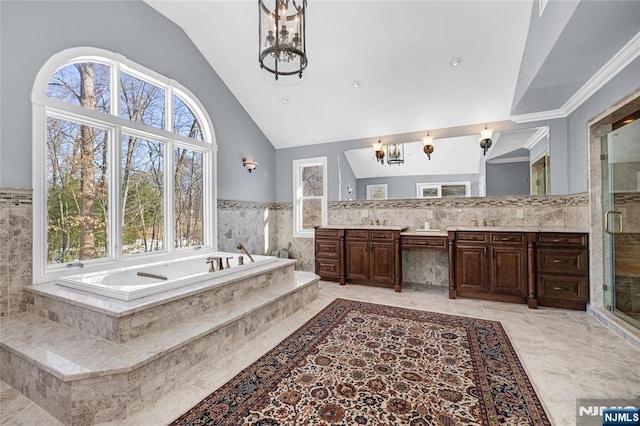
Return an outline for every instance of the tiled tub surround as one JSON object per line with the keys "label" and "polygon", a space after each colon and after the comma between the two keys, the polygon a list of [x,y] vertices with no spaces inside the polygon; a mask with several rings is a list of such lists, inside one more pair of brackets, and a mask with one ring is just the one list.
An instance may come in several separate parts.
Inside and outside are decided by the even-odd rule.
{"label": "tiled tub surround", "polygon": [[[318,277],[314,274],[293,270],[293,260],[280,260],[282,266],[265,265],[269,270],[243,272],[237,280],[227,277],[229,283],[225,285],[213,281],[207,289],[198,284],[132,301],[120,301],[52,285],[40,285],[28,292],[34,296],[34,303],[29,312],[2,319],[2,335],[0,339],[0,371],[2,379],[66,424],[84,425],[124,419],[202,371],[208,362],[225,355],[266,330],[273,324],[312,302],[317,296]],[[116,339],[122,339],[121,344],[99,337],[110,324],[112,329],[107,334]]]}
{"label": "tiled tub surround", "polygon": [[238,242],[242,242],[251,254],[270,254],[273,250],[283,248],[276,245],[276,217],[274,213],[272,203],[251,202],[224,200],[217,200],[218,251],[238,252],[236,246]]}
{"label": "tiled tub surround", "polygon": [[123,343],[147,333],[163,329],[177,322],[191,319],[201,314],[222,308],[227,310],[225,304],[265,292],[282,282],[289,283],[294,281],[294,260],[279,259],[274,263],[266,264],[251,270],[238,271],[226,277],[217,278],[213,272],[209,280],[199,283],[130,301],[123,301],[66,288],[52,283],[30,286],[25,289],[33,303],[27,305],[28,312],[116,343]]}

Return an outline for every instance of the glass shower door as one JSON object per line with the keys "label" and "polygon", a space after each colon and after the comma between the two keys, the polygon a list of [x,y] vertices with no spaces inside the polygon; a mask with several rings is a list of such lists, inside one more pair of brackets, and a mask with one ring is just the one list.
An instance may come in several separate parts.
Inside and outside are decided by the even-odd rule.
{"label": "glass shower door", "polygon": [[605,299],[605,306],[618,316],[640,329],[640,119],[626,124],[622,124],[602,139],[603,166],[602,171],[602,199],[604,226],[603,236],[605,285],[608,287]]}

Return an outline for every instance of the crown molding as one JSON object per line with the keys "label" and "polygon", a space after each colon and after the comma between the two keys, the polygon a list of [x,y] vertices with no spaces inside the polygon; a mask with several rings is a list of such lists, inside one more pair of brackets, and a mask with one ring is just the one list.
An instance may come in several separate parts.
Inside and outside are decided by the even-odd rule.
{"label": "crown molding", "polygon": [[523,146],[523,148],[530,150],[541,140],[548,135],[550,129],[546,126],[545,126],[538,128],[538,129],[527,141]]}
{"label": "crown molding", "polygon": [[509,118],[516,123],[524,123],[543,120],[548,120],[561,118],[565,118],[573,112],[607,83],[628,65],[640,55],[640,32],[639,32],[621,49],[597,72],[568,100],[558,109],[537,112],[533,113],[513,115]]}

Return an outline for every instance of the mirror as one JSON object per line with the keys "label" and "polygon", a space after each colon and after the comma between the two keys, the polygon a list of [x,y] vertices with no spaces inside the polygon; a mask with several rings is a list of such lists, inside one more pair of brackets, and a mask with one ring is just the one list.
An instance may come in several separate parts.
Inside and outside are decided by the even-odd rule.
{"label": "mirror", "polygon": [[490,196],[511,195],[544,195],[549,193],[549,127],[538,127],[493,133],[491,146],[484,155],[480,147],[478,134],[437,139],[433,139],[434,150],[428,156],[424,141],[410,141],[395,145],[382,143],[383,154],[375,151],[373,146],[348,150],[340,153],[338,167],[339,196],[341,200],[392,199]]}

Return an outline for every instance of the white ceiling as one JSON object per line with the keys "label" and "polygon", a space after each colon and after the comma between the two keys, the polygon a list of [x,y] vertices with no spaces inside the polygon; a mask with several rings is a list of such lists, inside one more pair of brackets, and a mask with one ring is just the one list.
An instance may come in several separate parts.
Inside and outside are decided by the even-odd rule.
{"label": "white ceiling", "polygon": [[[145,0],[148,4],[181,26],[274,146],[280,148],[420,131],[505,120],[509,117],[529,24],[532,1],[337,1],[309,0],[307,8],[307,51],[309,64],[301,80],[296,76],[282,77],[276,82],[272,74],[260,69],[258,62],[258,7],[256,1],[183,1]],[[462,65],[454,69],[449,63],[453,57],[462,57]],[[352,87],[354,79],[362,82],[359,90]],[[282,102],[283,97],[290,99],[288,105]]]}

